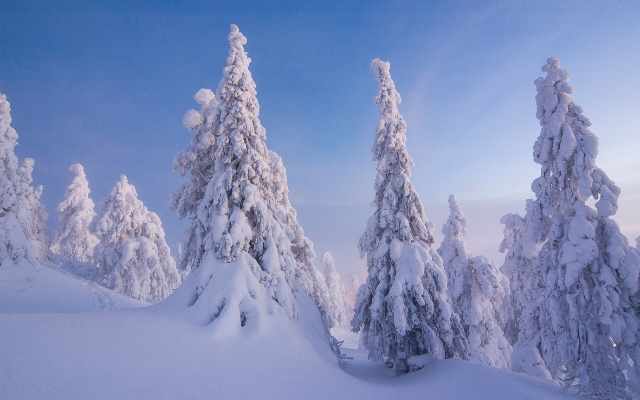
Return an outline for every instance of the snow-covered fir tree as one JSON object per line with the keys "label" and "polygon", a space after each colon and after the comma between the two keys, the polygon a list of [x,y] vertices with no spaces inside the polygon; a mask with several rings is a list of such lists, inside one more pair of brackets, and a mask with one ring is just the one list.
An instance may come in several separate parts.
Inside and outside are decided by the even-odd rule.
{"label": "snow-covered fir tree", "polygon": [[21,260],[32,262],[43,261],[46,257],[47,248],[46,225],[46,213],[40,203],[42,187],[34,187],[32,176],[34,160],[27,158],[20,163],[15,153],[18,136],[17,132],[12,126],[11,105],[6,96],[0,93],[0,265],[9,262],[17,263]]}
{"label": "snow-covered fir tree", "polygon": [[[232,25],[229,35],[229,52],[217,94],[204,88],[195,95],[201,109],[188,111],[183,121],[193,134],[190,146],[176,158],[175,167],[187,180],[174,197],[173,206],[181,217],[190,220],[180,269],[193,272],[178,294],[195,318],[222,326],[244,327],[279,307],[290,319],[298,316],[296,296],[300,287],[314,299],[329,326],[327,286],[315,263],[316,256],[311,243],[298,223],[295,211],[289,202],[286,172],[279,156],[267,148],[266,132],[260,121],[256,86],[249,69],[250,60],[244,48],[247,41],[236,25]],[[243,284],[234,287],[239,280]]]}
{"label": "snow-covered fir tree", "polygon": [[541,175],[531,184],[536,198],[528,203],[524,227],[520,228],[522,244],[507,246],[531,261],[531,265],[515,266],[511,269],[533,268],[538,270],[528,275],[539,276],[539,284],[531,307],[524,307],[518,321],[518,338],[514,356],[520,353],[520,345],[525,347],[526,360],[536,362],[543,361],[552,378],[588,398],[601,399],[625,399],[638,398],[637,386],[639,373],[640,325],[639,310],[633,306],[633,296],[638,290],[639,257],[637,251],[629,245],[612,218],[616,211],[619,189],[596,164],[597,138],[589,129],[590,123],[572,99],[566,72],[560,68],[558,60],[551,58],[543,68],[545,76],[536,80],[537,115],[542,129],[534,147],[534,159],[541,167]]}
{"label": "snow-covered fir tree", "polygon": [[[512,355],[511,368],[515,371],[546,379],[552,378],[537,348],[539,342],[538,335],[531,335],[536,329],[527,325],[535,324],[536,320],[533,316],[537,311],[537,304],[542,286],[542,275],[536,265],[526,238],[528,234],[526,220],[517,214],[507,214],[501,218],[501,222],[504,226],[504,238],[500,245],[500,251],[506,255],[501,270],[509,281],[509,296],[504,308],[504,314],[503,329],[508,340],[514,346]],[[532,201],[527,201],[527,209],[532,211],[527,216],[535,215]],[[529,338],[520,335],[521,330],[530,333]]]}
{"label": "snow-covered fir tree", "polygon": [[415,355],[427,354],[439,359],[455,357],[468,358],[467,342],[457,313],[452,309],[447,292],[447,279],[440,257],[432,247],[434,241],[422,203],[410,180],[411,161],[405,145],[406,135],[406,125],[399,111],[400,96],[391,77],[389,63],[376,59],[371,64],[379,85],[376,101],[380,114],[373,151],[374,159],[377,164],[377,174],[375,182],[375,210],[360,241],[360,251],[367,261],[368,273],[367,282],[360,288],[352,326],[353,330],[361,332],[361,340],[371,359],[384,361],[399,372],[406,372],[408,368],[408,359]]}
{"label": "snow-covered fir tree", "polygon": [[322,256],[321,262],[323,274],[326,281],[328,291],[330,308],[328,312],[330,316],[337,326],[344,326],[347,324],[348,314],[346,310],[343,296],[344,290],[341,277],[335,267],[335,262],[330,252],[325,252]]}
{"label": "snow-covered fir tree", "polygon": [[96,233],[100,241],[95,249],[95,258],[98,269],[98,282],[106,287],[136,299],[147,302],[158,302],[170,294],[180,283],[180,276],[165,239],[165,234],[159,217],[156,213],[149,211],[139,199],[135,187],[129,183],[127,177],[122,175],[109,196],[96,223]]}
{"label": "snow-covered fir tree", "polygon": [[69,167],[69,171],[73,174],[73,179],[66,191],[64,198],[57,208],[59,215],[59,227],[51,246],[51,252],[66,262],[77,264],[85,264],[93,260],[94,249],[98,241],[97,237],[93,233],[90,228],[92,222],[96,214],[94,202],[90,197],[90,189],[83,166],[79,164],[74,164]]}
{"label": "snow-covered fir tree", "polygon": [[504,276],[490,263],[483,257],[468,257],[464,242],[466,231],[466,220],[457,203],[455,198],[452,194],[449,198],[449,217],[442,230],[444,236],[438,252],[442,258],[447,275],[449,292],[455,311],[459,314],[468,340],[471,359],[496,368],[510,368],[511,346],[505,337],[501,323],[505,299],[508,292]]}

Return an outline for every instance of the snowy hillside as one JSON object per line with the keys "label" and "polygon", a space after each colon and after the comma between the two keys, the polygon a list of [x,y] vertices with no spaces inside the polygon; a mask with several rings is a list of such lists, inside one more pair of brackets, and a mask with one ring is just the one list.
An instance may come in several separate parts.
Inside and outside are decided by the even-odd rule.
{"label": "snowy hillside", "polygon": [[3,266],[0,275],[0,313],[73,313],[106,310],[121,308],[139,307],[140,303],[128,297],[120,295],[91,282],[80,279],[54,268],[40,265],[33,265],[25,262],[21,265],[13,265],[9,263]]}
{"label": "snowy hillside", "polygon": [[416,373],[400,377],[391,376],[384,366],[366,361],[360,351],[347,349],[354,358],[341,369],[326,345],[319,315],[306,311],[314,309],[310,301],[303,305],[305,318],[294,322],[285,317],[266,320],[260,331],[249,331],[233,337],[213,338],[211,327],[194,324],[162,305],[137,309],[83,312],[94,309],[131,306],[132,302],[49,268],[25,266],[1,271],[0,328],[3,339],[0,343],[0,398],[5,399],[211,399],[274,398],[285,399],[387,399],[393,397],[414,398],[437,392],[439,400],[472,398],[476,400],[521,399],[567,399],[551,386],[533,379],[460,361],[437,361]]}

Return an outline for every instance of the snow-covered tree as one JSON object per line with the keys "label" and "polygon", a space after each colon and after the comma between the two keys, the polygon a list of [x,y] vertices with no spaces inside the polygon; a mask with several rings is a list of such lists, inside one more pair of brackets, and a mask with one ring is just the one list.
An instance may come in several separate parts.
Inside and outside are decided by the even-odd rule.
{"label": "snow-covered tree", "polygon": [[165,239],[165,234],[159,217],[156,213],[149,211],[139,199],[135,187],[129,183],[127,177],[123,175],[112,190],[96,223],[96,233],[100,241],[95,249],[95,258],[98,269],[98,282],[104,286],[136,299],[148,302],[157,302],[169,295],[180,283],[180,276]]}
{"label": "snow-covered tree", "polygon": [[[229,52],[217,94],[204,88],[195,95],[201,109],[188,111],[183,121],[193,134],[191,145],[177,157],[175,164],[177,171],[189,179],[174,196],[173,205],[181,217],[190,220],[180,269],[192,271],[180,294],[195,317],[220,326],[247,326],[249,318],[258,319],[276,305],[291,318],[298,316],[295,296],[301,286],[315,301],[327,318],[328,300],[326,284],[315,264],[316,256],[311,243],[298,223],[295,211],[289,202],[286,172],[279,156],[267,148],[265,130],[260,121],[256,86],[249,70],[250,59],[245,51],[246,37],[232,24],[229,36]],[[242,286],[233,286],[236,281],[243,281]],[[229,325],[222,324],[222,320],[231,321]]]}
{"label": "snow-covered tree", "polygon": [[324,278],[326,281],[328,291],[330,308],[328,312],[335,325],[342,326],[347,325],[347,314],[343,297],[344,291],[342,280],[335,267],[335,262],[330,252],[325,252],[322,256],[321,260]]}
{"label": "snow-covered tree", "polygon": [[511,346],[505,337],[501,324],[505,298],[508,292],[504,276],[490,263],[484,257],[469,257],[465,248],[464,239],[466,232],[466,220],[457,203],[455,198],[452,194],[448,200],[450,213],[447,221],[442,230],[444,237],[438,252],[442,258],[448,278],[449,292],[455,311],[459,314],[469,343],[470,358],[496,368],[510,368]]}
{"label": "snow-covered tree", "polygon": [[[527,274],[539,278],[539,287],[533,290],[535,299],[525,298],[518,303],[531,302],[530,306],[521,308],[514,356],[522,353],[520,347],[525,347],[526,361],[543,362],[551,377],[587,397],[598,399],[636,399],[640,394],[631,392],[639,374],[640,325],[639,310],[633,306],[632,296],[637,290],[640,263],[637,251],[629,245],[612,218],[616,211],[619,189],[596,164],[597,138],[589,129],[590,122],[582,113],[582,109],[573,102],[566,72],[560,68],[558,60],[551,58],[543,68],[545,76],[536,80],[537,115],[542,129],[534,147],[534,159],[541,167],[541,175],[531,184],[536,200],[529,201],[523,227],[519,228],[522,242],[503,247],[516,254],[508,262],[524,255],[526,265],[509,267],[519,273],[524,268],[538,269]],[[512,293],[518,296],[517,285]]]}
{"label": "snow-covered tree", "polygon": [[[508,340],[514,346],[511,363],[511,368],[515,371],[550,380],[551,376],[537,348],[539,340],[537,335],[530,335],[529,339],[519,333],[522,331],[533,333],[536,329],[531,325],[536,323],[537,302],[540,297],[540,292],[542,285],[542,277],[540,272],[531,256],[531,251],[527,246],[527,224],[524,218],[516,214],[508,214],[502,217],[501,222],[504,226],[504,238],[500,245],[500,251],[505,253],[505,260],[501,270],[508,279],[510,292],[507,301],[504,305],[504,313],[503,329]],[[528,200],[527,207],[531,212],[527,216],[535,215],[532,210],[533,202]]]}
{"label": "snow-covered tree", "polygon": [[58,205],[59,221],[59,228],[51,246],[51,252],[67,262],[78,264],[84,264],[93,260],[94,249],[98,241],[97,237],[91,232],[90,226],[96,214],[94,210],[95,205],[90,196],[90,190],[83,166],[79,164],[74,164],[69,167],[69,171],[73,174],[73,179],[66,191],[63,201]]}
{"label": "snow-covered tree", "polygon": [[384,361],[399,372],[408,371],[408,359],[413,355],[429,354],[435,358],[468,357],[467,342],[457,313],[453,310],[448,297],[447,279],[440,257],[432,247],[434,240],[422,203],[410,180],[411,161],[405,145],[406,135],[406,125],[399,111],[400,96],[391,77],[389,63],[376,59],[371,63],[380,88],[376,100],[380,114],[373,151],[374,159],[377,164],[377,174],[375,182],[375,210],[360,241],[360,251],[367,258],[368,275],[367,282],[360,288],[352,329],[361,332],[361,339],[371,359]]}
{"label": "snow-covered tree", "polygon": [[15,152],[18,136],[16,131],[12,126],[11,105],[4,94],[0,94],[0,264],[10,261],[17,262],[22,259],[32,262],[45,260],[47,247],[46,228],[46,213],[40,203],[42,187],[34,187],[32,176],[34,160],[27,158],[19,162]]}

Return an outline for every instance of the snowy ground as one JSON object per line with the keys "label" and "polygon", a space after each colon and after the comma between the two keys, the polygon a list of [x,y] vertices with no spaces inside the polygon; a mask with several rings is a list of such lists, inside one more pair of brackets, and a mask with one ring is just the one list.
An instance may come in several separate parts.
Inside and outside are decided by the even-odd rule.
{"label": "snowy ground", "polygon": [[88,281],[82,280],[62,271],[44,266],[34,266],[30,264],[16,266],[12,265],[3,265],[0,269],[0,313],[70,313],[139,307],[140,303],[130,298],[119,295]]}
{"label": "snowy ground", "polygon": [[[460,361],[442,361],[429,364],[423,370],[397,378],[380,365],[369,362],[361,351],[354,348],[356,342],[353,336],[346,337],[345,346],[353,358],[341,369],[328,351],[321,332],[317,330],[318,319],[306,318],[299,324],[280,319],[258,333],[216,339],[206,327],[195,325],[187,320],[160,307],[131,308],[135,303],[47,267],[27,267],[27,271],[0,270],[0,399],[245,399],[249,398],[280,399],[373,399],[410,398],[518,400],[568,399],[555,388],[533,379]],[[130,308],[121,310],[99,310],[115,306]]]}

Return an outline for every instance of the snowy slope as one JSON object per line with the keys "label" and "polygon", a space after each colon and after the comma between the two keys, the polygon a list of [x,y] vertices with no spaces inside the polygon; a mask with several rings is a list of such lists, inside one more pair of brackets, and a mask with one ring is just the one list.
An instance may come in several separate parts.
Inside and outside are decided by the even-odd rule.
{"label": "snowy slope", "polygon": [[34,265],[24,262],[24,264],[18,265],[7,264],[0,267],[0,313],[71,313],[140,306],[140,303],[94,284],[80,279],[54,268],[40,265]]}
{"label": "snowy slope", "polygon": [[[162,305],[148,308],[74,313],[92,308],[81,309],[79,302],[86,301],[96,307],[93,286],[41,266],[34,271],[0,271],[2,282],[0,322],[0,399],[200,399],[355,399],[423,398],[433,395],[440,400],[457,399],[491,400],[510,399],[568,399],[551,386],[532,379],[459,361],[438,361],[418,372],[400,377],[391,376],[385,368],[365,360],[359,350],[348,350],[354,358],[341,370],[326,345],[319,316],[311,312],[312,304],[304,298],[301,308],[302,319],[296,323],[276,315],[258,330],[251,330],[233,337],[213,335],[209,326],[200,325]],[[6,290],[16,286],[24,288],[30,277],[33,284],[23,294],[17,289],[8,294]]]}

